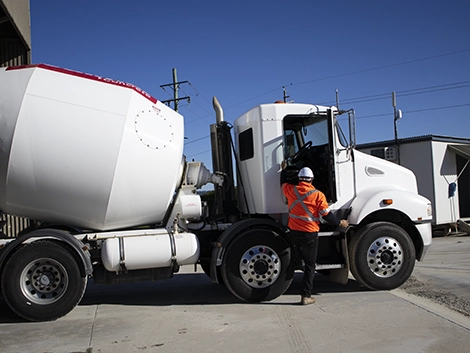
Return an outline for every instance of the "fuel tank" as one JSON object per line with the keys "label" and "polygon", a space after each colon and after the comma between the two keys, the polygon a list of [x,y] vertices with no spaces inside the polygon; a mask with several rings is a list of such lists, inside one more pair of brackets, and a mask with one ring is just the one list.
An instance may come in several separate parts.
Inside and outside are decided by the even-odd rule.
{"label": "fuel tank", "polygon": [[[118,272],[122,269],[123,264],[127,270],[145,269],[150,268],[169,267],[172,262],[172,245],[168,233],[164,230],[162,233],[149,236],[126,237],[120,238],[111,238],[104,241],[101,253],[103,264],[107,271]],[[195,264],[199,258],[200,248],[197,236],[192,233],[178,233],[174,235],[176,263],[179,265],[184,265]]]}
{"label": "fuel tank", "polygon": [[0,68],[0,209],[8,213],[37,220],[95,230],[109,230],[156,223],[162,220],[172,197],[182,177],[184,164],[183,148],[184,128],[182,116],[134,85],[101,77],[42,64],[31,66]]}

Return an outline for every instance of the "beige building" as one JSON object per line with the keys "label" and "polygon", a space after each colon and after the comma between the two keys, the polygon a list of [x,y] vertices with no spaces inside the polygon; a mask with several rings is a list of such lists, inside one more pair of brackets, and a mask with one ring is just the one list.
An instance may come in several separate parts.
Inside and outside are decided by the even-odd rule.
{"label": "beige building", "polygon": [[[31,39],[30,16],[30,0],[0,0],[0,67],[26,65],[31,63]],[[15,236],[22,230],[30,226],[30,220],[5,214],[0,211],[0,237],[9,236]]]}
{"label": "beige building", "polygon": [[30,16],[30,0],[0,0],[0,67],[11,66],[31,64],[31,39]]}

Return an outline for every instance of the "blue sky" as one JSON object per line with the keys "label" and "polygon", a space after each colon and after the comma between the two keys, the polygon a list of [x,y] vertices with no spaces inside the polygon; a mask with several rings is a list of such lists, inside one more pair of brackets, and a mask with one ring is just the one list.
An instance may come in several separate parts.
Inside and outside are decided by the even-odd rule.
{"label": "blue sky", "polygon": [[211,100],[215,94],[224,108],[226,120],[232,122],[240,115],[254,106],[282,99],[284,85],[290,101],[334,105],[335,89],[339,90],[341,108],[354,108],[356,113],[357,142],[362,143],[393,139],[393,109],[391,103],[391,91],[397,92],[397,104],[404,114],[398,125],[399,138],[431,134],[470,138],[470,2],[465,0],[391,1],[237,0],[192,0],[169,1],[147,0],[87,0],[75,1],[31,0],[32,63],[45,63],[132,83],[160,100],[172,99],[171,90],[164,91],[160,86],[172,82],[172,69],[177,68],[178,81],[190,81],[181,86],[180,96],[191,96],[191,103],[181,101],[179,111],[185,118],[186,157],[202,161],[211,168],[209,125],[215,120]]}

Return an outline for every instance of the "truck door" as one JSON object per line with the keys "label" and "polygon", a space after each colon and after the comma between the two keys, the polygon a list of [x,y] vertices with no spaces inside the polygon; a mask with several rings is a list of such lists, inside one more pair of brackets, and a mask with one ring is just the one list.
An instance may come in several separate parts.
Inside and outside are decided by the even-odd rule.
{"label": "truck door", "polygon": [[285,160],[288,161],[288,168],[292,170],[292,174],[304,167],[310,167],[314,174],[314,179],[313,183],[316,188],[324,193],[329,203],[334,203],[337,199],[336,192],[334,151],[333,136],[333,126],[329,122],[328,115],[325,113],[302,115],[289,115],[284,118],[284,146]]}
{"label": "truck door", "polygon": [[[336,197],[334,205],[330,203],[330,207],[337,210],[341,209],[346,210],[355,194],[355,184],[353,150],[355,138],[354,116],[351,112],[347,112],[348,116],[349,142],[344,134],[337,117],[337,111],[329,109],[327,114],[331,132],[331,151],[334,162],[332,174],[334,178]],[[337,216],[340,216],[337,212]]]}

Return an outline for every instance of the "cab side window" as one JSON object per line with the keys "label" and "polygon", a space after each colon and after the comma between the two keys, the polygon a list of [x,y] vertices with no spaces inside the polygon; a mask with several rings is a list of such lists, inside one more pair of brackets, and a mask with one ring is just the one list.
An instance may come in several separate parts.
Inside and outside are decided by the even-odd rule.
{"label": "cab side window", "polygon": [[239,134],[239,140],[238,140],[240,155],[240,161],[243,161],[254,157],[253,133],[253,132],[252,128],[249,128]]}

